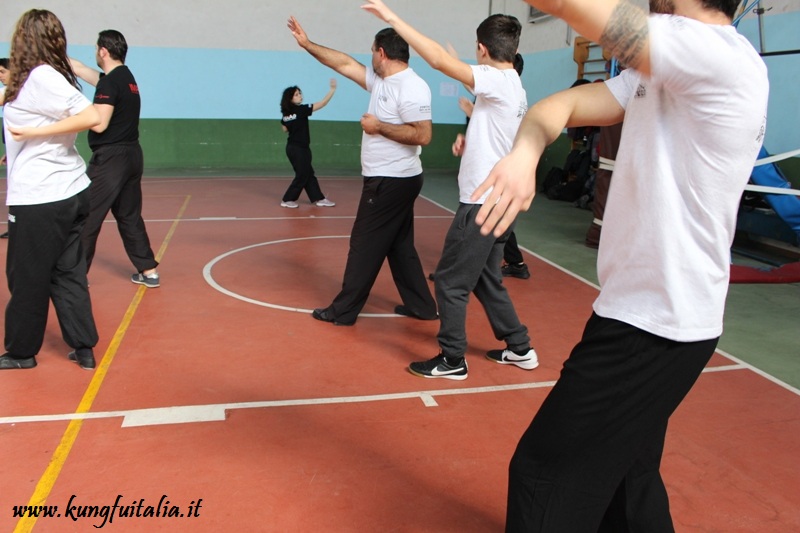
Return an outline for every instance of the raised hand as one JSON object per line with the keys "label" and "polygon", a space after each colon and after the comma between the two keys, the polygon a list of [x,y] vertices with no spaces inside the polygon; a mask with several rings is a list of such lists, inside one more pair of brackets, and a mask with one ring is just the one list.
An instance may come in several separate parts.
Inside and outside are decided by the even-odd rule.
{"label": "raised hand", "polygon": [[303,48],[307,48],[309,43],[308,36],[294,16],[290,16],[287,22],[287,26],[299,45]]}
{"label": "raised hand", "polygon": [[377,17],[385,22],[389,23],[394,13],[384,4],[382,0],[367,0],[367,3],[361,6],[363,10],[373,13]]}

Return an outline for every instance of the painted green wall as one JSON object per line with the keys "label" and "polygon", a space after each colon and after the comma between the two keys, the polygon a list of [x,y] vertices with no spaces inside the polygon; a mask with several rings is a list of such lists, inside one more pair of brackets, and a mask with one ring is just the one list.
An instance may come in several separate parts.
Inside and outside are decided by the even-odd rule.
{"label": "painted green wall", "polygon": [[[145,166],[150,169],[185,168],[207,169],[214,168],[255,169],[260,168],[291,169],[285,154],[286,134],[282,131],[278,120],[187,119],[143,119],[140,123],[140,140],[145,156]],[[359,123],[315,120],[311,125],[312,149],[315,166],[322,169],[351,169],[357,173],[360,168],[361,127]],[[422,159],[425,168],[456,169],[460,160],[452,155],[451,146],[456,134],[465,131],[461,125],[434,125],[433,139],[430,145],[423,148]],[[85,134],[79,137],[78,146],[81,153],[87,160],[90,155]]]}
{"label": "painted green wall", "polygon": [[[145,166],[149,169],[255,169],[262,168],[291,170],[285,154],[285,136],[278,120],[193,119],[143,119],[140,124],[140,139],[145,155]],[[312,148],[315,166],[321,169],[360,171],[360,123],[316,120],[312,124]],[[433,142],[422,150],[423,168],[457,170],[460,159],[452,156],[451,145],[457,134],[465,131],[462,125],[434,124]],[[569,140],[563,135],[546,150],[537,170],[538,180],[542,180],[552,166],[562,167],[569,149]],[[800,187],[800,158],[795,157],[777,163],[795,188]],[[84,133],[79,137],[78,148],[87,161],[91,154]]]}

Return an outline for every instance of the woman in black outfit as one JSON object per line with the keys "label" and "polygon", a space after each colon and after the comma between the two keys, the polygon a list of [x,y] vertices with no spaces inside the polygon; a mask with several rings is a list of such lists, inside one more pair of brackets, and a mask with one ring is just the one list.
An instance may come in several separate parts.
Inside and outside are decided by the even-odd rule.
{"label": "woman in black outfit", "polygon": [[288,87],[283,93],[280,106],[282,114],[282,129],[288,133],[286,152],[295,172],[295,177],[282,198],[281,207],[292,208],[298,208],[297,200],[304,189],[311,202],[320,207],[334,207],[335,203],[327,199],[321,190],[313,168],[311,164],[312,158],[308,117],[314,112],[324,107],[331,99],[336,89],[336,79],[330,79],[330,89],[322,100],[313,104],[302,104],[303,99],[302,92],[297,86]]}

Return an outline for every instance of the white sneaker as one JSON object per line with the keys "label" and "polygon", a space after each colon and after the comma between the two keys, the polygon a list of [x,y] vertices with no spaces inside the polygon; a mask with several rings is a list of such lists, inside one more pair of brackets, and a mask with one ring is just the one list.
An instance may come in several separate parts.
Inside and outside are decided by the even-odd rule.
{"label": "white sneaker", "polygon": [[282,201],[280,204],[281,207],[294,209],[299,207],[299,204],[293,201]]}
{"label": "white sneaker", "polygon": [[319,207],[332,207],[336,205],[335,203],[326,198],[324,198],[321,200],[316,202],[315,205]]}
{"label": "white sneaker", "polygon": [[531,348],[526,354],[520,355],[509,349],[499,350],[492,350],[486,353],[486,357],[495,362],[502,364],[512,364],[526,370],[531,370],[538,367],[538,358],[536,352]]}

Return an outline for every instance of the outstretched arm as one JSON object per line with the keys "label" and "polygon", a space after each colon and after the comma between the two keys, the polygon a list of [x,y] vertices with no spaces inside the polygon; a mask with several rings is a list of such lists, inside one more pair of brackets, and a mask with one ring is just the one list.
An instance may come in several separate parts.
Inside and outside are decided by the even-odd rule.
{"label": "outstretched arm", "polygon": [[650,74],[649,37],[646,13],[629,0],[525,0],[528,4],[564,20],[580,34],[591,40],[599,43],[623,63],[646,75]]}
{"label": "outstretched arm", "polygon": [[292,15],[287,22],[287,26],[300,47],[305,50],[321,63],[355,82],[366,90],[366,67],[347,54],[319,45],[309,40],[307,35],[296,19]]}
{"label": "outstretched arm", "polygon": [[474,79],[471,67],[450,54],[443,46],[423,35],[400,18],[385,5],[382,0],[368,0],[361,8],[372,13],[380,19],[391,25],[397,32],[431,67],[460,82],[470,88],[474,87]]}
{"label": "outstretched arm", "polygon": [[76,76],[80,78],[91,85],[96,87],[100,77],[100,72],[93,69],[73,58],[69,58],[70,63],[74,72],[75,72]]}
{"label": "outstretched arm", "polygon": [[336,89],[337,85],[336,79],[332,78],[330,80],[330,89],[326,95],[318,102],[314,103],[312,107],[313,111],[316,111],[326,106],[333,96]]}
{"label": "outstretched arm", "polygon": [[587,84],[554,94],[535,104],[524,117],[517,134],[511,152],[497,163],[487,178],[472,195],[472,200],[477,200],[491,187],[491,192],[476,216],[476,222],[482,226],[481,231],[485,236],[494,231],[495,236],[500,237],[514,220],[519,211],[527,211],[535,195],[536,187],[536,168],[544,149],[556,139],[566,127],[590,124],[601,126],[619,123],[624,116],[624,110],[605,84]]}

